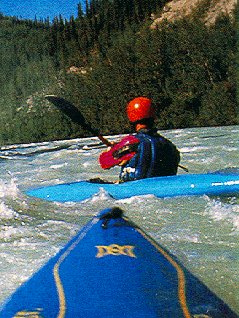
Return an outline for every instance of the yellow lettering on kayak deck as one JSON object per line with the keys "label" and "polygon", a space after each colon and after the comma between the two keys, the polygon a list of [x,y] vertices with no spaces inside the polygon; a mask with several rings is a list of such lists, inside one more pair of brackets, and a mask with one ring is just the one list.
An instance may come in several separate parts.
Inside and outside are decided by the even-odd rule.
{"label": "yellow lettering on kayak deck", "polygon": [[96,246],[96,247],[98,251],[96,257],[99,258],[109,255],[110,255],[116,256],[123,255],[131,257],[136,258],[136,256],[133,250],[134,250],[135,246],[126,245],[122,246],[121,246],[117,244],[112,244],[108,246]]}

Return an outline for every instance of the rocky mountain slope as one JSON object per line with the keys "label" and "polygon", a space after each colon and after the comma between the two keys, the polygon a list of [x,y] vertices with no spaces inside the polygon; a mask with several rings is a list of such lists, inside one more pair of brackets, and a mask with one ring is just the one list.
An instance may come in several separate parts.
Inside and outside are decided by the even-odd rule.
{"label": "rocky mountain slope", "polygon": [[237,4],[237,0],[173,0],[168,2],[164,8],[162,12],[161,16],[153,16],[152,19],[154,20],[152,24],[152,28],[156,28],[158,24],[165,20],[169,20],[168,21],[182,18],[183,17],[189,16],[195,12],[195,11],[200,10],[200,14],[202,18],[206,24],[213,24],[218,15],[224,13],[228,14],[232,16],[235,8]]}

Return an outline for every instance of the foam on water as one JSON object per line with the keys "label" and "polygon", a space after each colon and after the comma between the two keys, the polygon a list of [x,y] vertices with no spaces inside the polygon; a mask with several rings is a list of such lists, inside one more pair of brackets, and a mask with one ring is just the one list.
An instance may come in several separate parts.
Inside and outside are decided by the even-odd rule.
{"label": "foam on water", "polygon": [[12,179],[9,181],[0,180],[0,198],[7,197],[17,197],[18,194],[19,196],[20,191],[19,191],[16,179]]}
{"label": "foam on water", "polygon": [[13,219],[17,217],[18,217],[18,213],[13,210],[7,206],[5,202],[1,202],[0,200],[0,219]]}
{"label": "foam on water", "polygon": [[18,235],[19,231],[20,230],[13,226],[5,226],[3,227],[2,225],[1,229],[0,238],[2,241],[7,241],[11,239],[12,240],[13,236],[15,239]]}
{"label": "foam on water", "polygon": [[110,196],[110,195],[104,188],[101,188],[100,187],[99,192],[94,195],[89,199],[84,200],[83,202],[92,202],[92,203],[104,201],[113,200],[112,196]]}
{"label": "foam on water", "polygon": [[198,147],[192,146],[190,147],[184,147],[180,148],[180,152],[183,153],[195,153],[195,152],[197,153],[201,151],[206,151],[210,148],[206,147],[204,147],[200,146],[202,147],[196,146]]}
{"label": "foam on water", "polygon": [[134,196],[129,198],[123,199],[118,200],[118,203],[126,204],[129,205],[137,203],[140,204],[146,200],[151,199],[155,199],[157,198],[153,195],[150,194],[148,195]]}
{"label": "foam on water", "polygon": [[211,218],[219,224],[223,222],[226,222],[232,225],[233,229],[238,231],[239,234],[239,204],[235,204],[225,203],[219,200],[214,199],[212,200],[208,200],[208,203],[205,210],[205,215],[209,216]]}
{"label": "foam on water", "polygon": [[68,164],[69,163],[64,162],[66,163],[60,164],[52,165],[48,168],[52,169],[56,169],[57,171],[57,169],[66,167]]}

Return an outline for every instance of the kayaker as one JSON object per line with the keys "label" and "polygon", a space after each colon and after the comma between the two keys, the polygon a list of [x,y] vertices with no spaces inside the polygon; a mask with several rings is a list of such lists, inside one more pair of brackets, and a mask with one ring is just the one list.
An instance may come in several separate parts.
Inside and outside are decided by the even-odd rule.
{"label": "kayaker", "polygon": [[137,97],[129,102],[127,106],[127,115],[130,122],[133,126],[136,132],[135,136],[139,141],[136,153],[129,161],[121,162],[121,170],[119,178],[121,182],[129,181],[146,178],[160,176],[168,176],[177,174],[178,165],[180,161],[180,153],[173,143],[158,133],[158,129],[154,127],[155,121],[155,110],[150,99],[145,97]]}

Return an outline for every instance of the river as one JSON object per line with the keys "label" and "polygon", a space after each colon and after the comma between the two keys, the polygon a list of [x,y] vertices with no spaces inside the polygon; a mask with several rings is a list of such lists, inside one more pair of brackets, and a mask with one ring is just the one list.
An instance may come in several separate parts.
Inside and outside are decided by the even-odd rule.
{"label": "river", "polygon": [[[34,187],[81,180],[97,177],[116,181],[119,171],[118,167],[105,171],[100,168],[97,158],[105,148],[96,137],[80,139],[57,141],[29,144],[2,146],[0,152],[0,269],[1,276],[0,287],[0,303],[55,253],[95,214],[102,209],[113,206],[119,206],[124,209],[126,214],[156,240],[177,256],[182,263],[239,314],[239,295],[238,291],[239,279],[239,195],[232,197],[214,197],[202,196],[169,198],[161,199],[151,196],[137,197],[121,200],[116,200],[102,192],[90,199],[80,203],[65,203],[47,202],[26,196],[24,190]],[[181,164],[187,167],[191,173],[203,173],[221,170],[226,170],[239,173],[239,126],[196,128],[164,131],[160,132],[175,143],[181,151],[182,157]],[[109,136],[109,140],[117,140],[120,136]],[[179,174],[187,173],[180,169]]]}

